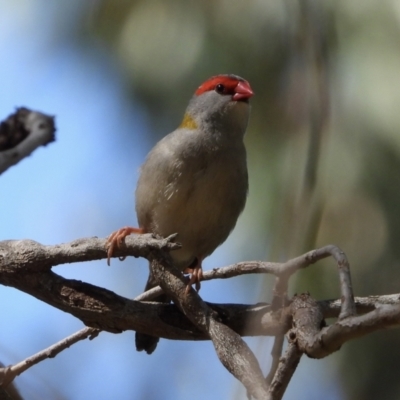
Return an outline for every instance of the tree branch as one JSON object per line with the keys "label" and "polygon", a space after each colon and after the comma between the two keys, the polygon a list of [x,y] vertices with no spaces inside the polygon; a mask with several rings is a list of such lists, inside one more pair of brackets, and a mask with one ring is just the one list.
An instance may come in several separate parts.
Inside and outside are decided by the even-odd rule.
{"label": "tree branch", "polygon": [[[54,273],[51,268],[61,264],[102,259],[107,259],[106,239],[90,238],[53,246],[45,246],[31,240],[9,241],[0,242],[0,284],[11,286],[30,294],[39,299],[82,320],[88,327],[15,366],[1,371],[6,382],[13,377],[45,358],[54,356],[74,343],[101,330],[117,333],[126,330],[133,330],[169,339],[186,340],[212,340],[218,356],[227,369],[242,382],[254,398],[279,398],[279,390],[289,381],[300,352],[313,357],[323,357],[336,350],[346,341],[384,327],[400,325],[400,295],[379,296],[353,301],[349,269],[345,255],[336,246],[329,246],[309,252],[285,263],[275,263],[256,261],[240,263],[204,272],[204,280],[223,279],[248,273],[270,273],[278,277],[276,293],[281,294],[291,275],[325,257],[333,256],[338,263],[343,301],[335,300],[315,302],[309,307],[299,306],[296,297],[281,308],[265,304],[250,305],[205,303],[192,288],[186,296],[187,279],[171,264],[168,252],[181,247],[174,241],[175,235],[165,239],[158,239],[149,234],[128,236],[125,243],[115,251],[115,257],[132,256],[150,259],[154,275],[161,286],[139,296],[134,301],[124,298],[108,290],[75,280],[66,279]],[[279,358],[282,341],[278,339],[274,366],[269,377],[273,378],[269,389],[263,377],[257,359],[240,336],[249,335],[269,335],[280,337],[289,329],[293,317],[294,327],[290,332],[299,352],[289,349],[283,358]],[[144,302],[163,291],[173,298],[176,305]],[[321,330],[323,318],[350,315]],[[301,323],[309,312],[318,319]],[[367,314],[354,317],[355,310]],[[307,331],[305,327],[310,325],[315,328]]]}
{"label": "tree branch", "polygon": [[0,175],[10,167],[18,163],[19,161],[28,156],[37,148],[48,144],[55,140],[55,128],[54,117],[38,112],[33,111],[26,108],[18,108],[14,114],[10,115],[7,119],[0,123]]}
{"label": "tree branch", "polygon": [[[91,238],[74,241],[66,244],[51,246],[45,246],[30,240],[0,242],[0,284],[14,287],[80,319],[87,325],[112,332],[120,332],[124,330],[133,330],[145,333],[153,333],[165,338],[180,340],[204,340],[208,337],[192,325],[174,305],[141,302],[127,299],[118,295],[111,291],[83,282],[64,278],[51,271],[51,266],[72,262],[85,261],[107,257],[105,246],[106,239]],[[279,325],[272,323],[274,317],[270,315],[268,327],[260,321],[270,309],[266,304],[253,306],[231,305],[209,305],[215,308],[221,319],[242,334],[254,335],[274,333]],[[172,249],[179,248],[178,244],[172,242],[174,237],[158,240],[149,235],[128,237],[122,249],[116,251],[116,255],[150,256],[160,254]]]}
{"label": "tree branch", "polygon": [[267,394],[267,385],[265,381],[260,367],[256,358],[250,349],[240,336],[221,321],[216,313],[204,302],[192,287],[187,294],[186,289],[187,283],[181,272],[174,267],[171,260],[167,258],[161,259],[151,259],[151,269],[153,276],[167,294],[173,298],[174,302],[197,328],[206,334],[213,343],[216,352],[221,362],[246,388],[248,392],[256,399],[264,399]]}
{"label": "tree branch", "polygon": [[[398,299],[396,304],[375,304],[375,309],[360,316],[355,316],[340,320],[327,327],[324,326],[324,320],[323,307],[319,304],[307,294],[303,294],[295,297],[291,306],[293,315],[293,328],[290,334],[293,340],[295,337],[297,344],[300,350],[312,358],[323,358],[338,350],[345,342],[363,336],[376,331],[400,325],[400,305]],[[385,295],[383,301],[387,300]]]}

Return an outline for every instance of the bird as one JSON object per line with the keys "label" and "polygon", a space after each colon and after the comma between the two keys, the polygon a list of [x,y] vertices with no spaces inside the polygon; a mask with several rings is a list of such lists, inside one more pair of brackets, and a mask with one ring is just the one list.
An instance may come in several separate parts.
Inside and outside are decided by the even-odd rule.
{"label": "bird", "polygon": [[[115,248],[119,246],[126,236],[131,234],[152,233],[165,238],[177,232],[177,240],[183,247],[170,253],[175,267],[191,275],[187,288],[187,293],[193,283],[199,291],[202,277],[202,261],[225,241],[235,226],[238,218],[245,206],[248,190],[248,178],[246,150],[243,139],[247,128],[250,112],[249,100],[254,94],[247,80],[233,74],[220,74],[209,78],[199,86],[190,100],[179,127],[160,140],[149,153],[141,169],[135,193],[137,218],[139,227],[125,227],[112,233],[108,239],[108,263]],[[136,349],[151,354],[156,348],[159,338],[136,331]],[[144,290],[148,290],[157,285],[151,272]],[[170,303],[170,299],[164,294],[153,300]]]}

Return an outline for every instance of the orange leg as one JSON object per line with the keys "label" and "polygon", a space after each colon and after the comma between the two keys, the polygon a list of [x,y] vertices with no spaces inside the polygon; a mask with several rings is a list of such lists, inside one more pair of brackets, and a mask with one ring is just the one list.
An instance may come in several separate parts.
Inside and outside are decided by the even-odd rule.
{"label": "orange leg", "polygon": [[203,278],[202,262],[203,258],[201,257],[197,257],[196,260],[196,264],[192,267],[187,267],[184,271],[184,273],[189,274],[191,274],[190,280],[186,287],[185,293],[187,294],[189,291],[192,284],[195,283],[195,287],[197,292],[200,290],[201,286],[200,282]]}
{"label": "orange leg", "polygon": [[[145,231],[141,228],[129,227],[125,227],[113,232],[108,238],[106,243],[108,248],[107,251],[107,263],[110,267],[110,259],[112,256],[115,248],[120,246],[127,236],[134,233],[135,234],[143,234],[144,232]],[[125,259],[127,257],[118,257],[121,261]]]}

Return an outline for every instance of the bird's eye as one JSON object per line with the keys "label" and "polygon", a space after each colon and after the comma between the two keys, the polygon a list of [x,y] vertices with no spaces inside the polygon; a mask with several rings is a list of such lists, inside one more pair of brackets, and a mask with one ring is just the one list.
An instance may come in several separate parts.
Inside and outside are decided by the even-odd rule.
{"label": "bird's eye", "polygon": [[220,84],[216,85],[215,89],[217,93],[221,94],[224,93],[225,87],[223,84]]}

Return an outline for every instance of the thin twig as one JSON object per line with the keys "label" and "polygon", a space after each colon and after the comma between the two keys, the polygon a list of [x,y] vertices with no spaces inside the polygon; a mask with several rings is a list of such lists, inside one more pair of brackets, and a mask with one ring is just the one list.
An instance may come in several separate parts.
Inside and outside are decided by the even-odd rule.
{"label": "thin twig", "polygon": [[97,336],[100,331],[98,329],[86,327],[49,347],[33,355],[18,363],[8,367],[0,368],[0,386],[5,387],[19,375],[28,369],[42,361],[48,358],[52,358],[72,345],[89,337],[91,339]]}
{"label": "thin twig", "polygon": [[281,400],[294,373],[299,363],[302,353],[298,348],[295,343],[289,342],[288,347],[284,355],[280,360],[279,365],[269,389],[268,398],[267,396],[266,400]]}
{"label": "thin twig", "polygon": [[266,378],[266,381],[268,385],[270,385],[274,377],[279,366],[281,356],[284,343],[284,334],[280,334],[275,337],[273,347],[271,351],[272,360],[270,370]]}

